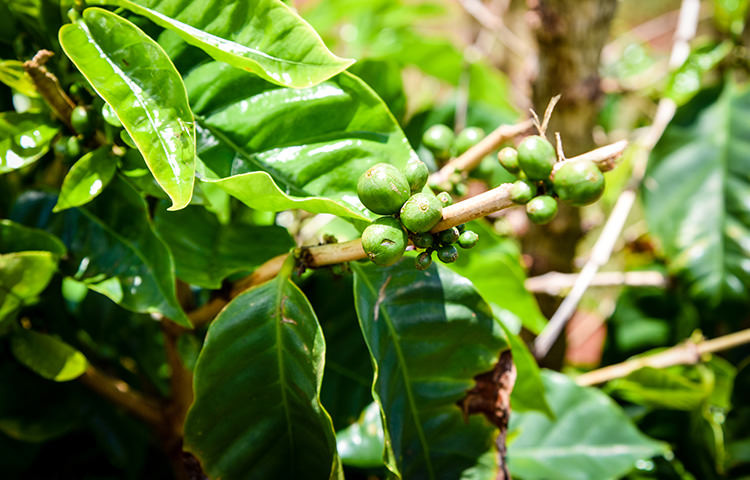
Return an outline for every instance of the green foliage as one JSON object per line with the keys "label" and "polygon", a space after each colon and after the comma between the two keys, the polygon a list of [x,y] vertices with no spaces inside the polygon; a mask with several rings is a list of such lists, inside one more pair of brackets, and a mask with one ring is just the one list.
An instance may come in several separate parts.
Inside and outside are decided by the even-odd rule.
{"label": "green foliage", "polygon": [[86,358],[79,352],[64,342],[49,335],[43,334],[28,330],[21,329],[12,334],[10,340],[11,351],[17,360],[44,378],[56,381],[67,381],[72,380],[83,374],[87,366]]}
{"label": "green foliage", "polygon": [[58,199],[53,211],[56,212],[86,204],[98,195],[109,184],[116,172],[116,158],[111,155],[104,146],[81,157],[71,168],[63,181]]}
{"label": "green foliage", "polygon": [[0,117],[0,174],[19,169],[36,162],[40,158],[48,151],[51,140],[56,134],[59,128],[43,114],[29,113],[1,112]]}

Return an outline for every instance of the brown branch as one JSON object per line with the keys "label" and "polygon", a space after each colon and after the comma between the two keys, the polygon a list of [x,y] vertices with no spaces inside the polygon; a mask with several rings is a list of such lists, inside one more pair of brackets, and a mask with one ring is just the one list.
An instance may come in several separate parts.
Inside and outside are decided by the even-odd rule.
{"label": "brown branch", "polygon": [[[438,232],[490,214],[515,205],[510,198],[510,188],[513,184],[503,184],[491,190],[444,208],[442,221],[433,228],[431,232]],[[314,268],[337,264],[367,258],[359,238],[346,242],[300,248],[298,255],[303,266]],[[232,298],[249,289],[273,278],[278,272],[289,254],[284,254],[273,258],[262,265],[252,274],[236,284],[231,293]],[[579,160],[583,157],[595,162],[602,168],[608,168],[627,146],[627,142],[623,141],[594,150],[583,155],[566,160],[567,162]],[[217,298],[202,307],[190,313],[189,318],[196,327],[210,322],[228,301],[221,298]]]}
{"label": "brown branch", "polygon": [[170,320],[163,317],[161,323],[164,339],[166,360],[170,370],[170,397],[166,404],[165,415],[169,424],[169,437],[177,443],[181,441],[183,433],[184,421],[189,407],[193,400],[193,373],[185,367],[177,347],[177,342],[184,329]]}
{"label": "brown branch", "polygon": [[158,401],[147,397],[140,393],[133,390],[128,384],[121,380],[110,376],[102,372],[89,363],[88,369],[77,379],[103,397],[111,401],[147,423],[159,429],[164,428],[164,417]]}
{"label": "brown branch", "polygon": [[75,131],[71,123],[71,115],[74,108],[75,104],[62,88],[56,76],[47,70],[45,64],[55,53],[44,49],[37,52],[32,59],[24,63],[24,68],[31,78],[37,90],[52,109],[55,114],[71,131]]}
{"label": "brown branch", "polygon": [[497,148],[504,142],[524,133],[533,127],[533,120],[527,120],[513,125],[502,125],[493,131],[478,143],[461,155],[451,160],[442,167],[439,171],[432,174],[429,180],[429,184],[434,185],[438,185],[447,181],[452,174],[457,171],[462,171],[467,172],[472,170],[480,164],[483,158]]}
{"label": "brown branch", "polygon": [[[603,272],[597,273],[590,283],[589,287],[614,287],[619,286],[642,287],[665,287],[668,283],[668,278],[658,271],[632,271],[628,272]],[[526,279],[525,284],[526,289],[534,293],[543,293],[549,295],[558,295],[562,292],[573,287],[579,275],[574,273],[549,272],[545,274]]]}
{"label": "brown branch", "polygon": [[678,365],[694,364],[700,362],[703,355],[729,349],[750,343],[750,329],[746,329],[710,340],[688,340],[667,350],[654,354],[631,359],[621,363],[605,367],[577,376],[575,381],[580,385],[589,386],[606,382],[615,379],[624,377],[637,370],[645,367],[662,368]]}

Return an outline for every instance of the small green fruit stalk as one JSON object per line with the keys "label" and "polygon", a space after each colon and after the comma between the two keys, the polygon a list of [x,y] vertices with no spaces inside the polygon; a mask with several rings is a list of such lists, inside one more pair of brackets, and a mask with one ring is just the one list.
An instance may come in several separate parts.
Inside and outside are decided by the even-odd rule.
{"label": "small green fruit stalk", "polygon": [[410,231],[414,233],[425,233],[432,229],[442,219],[442,206],[440,202],[434,194],[427,194],[419,192],[413,195],[404,203],[400,211],[400,219],[404,226]]}
{"label": "small green fruit stalk", "polygon": [[381,217],[365,228],[361,237],[363,249],[371,261],[380,266],[390,266],[397,262],[404,254],[408,241],[408,237],[401,224],[398,220],[392,217]]}
{"label": "small green fruit stalk", "polygon": [[410,196],[410,186],[404,174],[391,164],[380,163],[373,166],[360,176],[357,186],[358,197],[365,207],[377,214],[386,215],[397,213]]}
{"label": "small green fruit stalk", "polygon": [[527,137],[518,145],[518,164],[520,168],[527,176],[531,180],[543,180],[548,178],[557,159],[554,148],[546,138],[537,135]]}
{"label": "small green fruit stalk", "polygon": [[422,138],[422,142],[439,160],[445,160],[451,156],[451,150],[455,137],[453,131],[445,125],[441,124],[436,124],[427,129],[424,133]]}
{"label": "small green fruit stalk", "polygon": [[478,127],[467,127],[458,134],[454,142],[454,149],[457,155],[461,155],[478,143],[485,137],[485,133],[483,129]]}
{"label": "small green fruit stalk", "polygon": [[570,161],[562,164],[558,170],[553,173],[552,181],[555,191],[561,200],[569,202],[575,206],[582,206],[590,204],[599,199],[603,193],[605,188],[605,181],[604,176],[595,163],[588,161]]}
{"label": "small green fruit stalk", "polygon": [[557,212],[557,202],[553,197],[546,195],[542,195],[534,198],[526,204],[527,215],[532,222],[538,224],[545,224],[550,222],[555,216]]}

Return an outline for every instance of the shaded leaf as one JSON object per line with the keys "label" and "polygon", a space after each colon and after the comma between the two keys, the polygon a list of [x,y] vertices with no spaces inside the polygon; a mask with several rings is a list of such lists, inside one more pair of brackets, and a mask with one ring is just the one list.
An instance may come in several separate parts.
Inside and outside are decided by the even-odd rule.
{"label": "shaded leaf", "polygon": [[41,376],[50,380],[61,382],[72,380],[83,374],[87,367],[87,361],[83,354],[66,343],[50,335],[24,329],[20,329],[11,335],[10,341],[11,351],[17,360]]}
{"label": "shaded leaf", "polygon": [[69,208],[84,205],[100,194],[110,181],[116,172],[117,160],[110,152],[109,147],[101,147],[96,150],[88,153],[79,159],[69,171],[63,181],[57,203],[52,211],[57,212]]}
{"label": "shaded leaf", "polygon": [[272,281],[237,296],[211,324],[195,370],[195,401],[190,410],[185,425],[185,448],[199,458],[204,469],[210,476],[227,479],[310,478],[330,478],[338,467],[334,433],[330,418],[321,405],[319,396],[324,364],[325,346],[321,330],[314,313],[303,294],[288,278],[292,264],[287,264],[286,272],[279,275]]}
{"label": "shaded leaf", "polygon": [[34,163],[48,151],[50,142],[58,132],[58,126],[51,121],[48,115],[35,113],[1,112],[0,117],[0,174],[15,170]]}
{"label": "shaded leaf", "polygon": [[474,375],[492,370],[501,350],[507,349],[507,341],[490,308],[468,280],[443,267],[434,265],[424,272],[415,269],[410,257],[388,268],[350,263],[355,275],[354,285],[356,306],[361,328],[375,365],[375,379],[372,387],[373,395],[380,408],[386,430],[384,460],[389,470],[403,478],[438,478],[455,479],[477,465],[481,456],[493,448],[496,431],[483,417],[471,416],[466,420],[456,404],[474,384]]}
{"label": "shaded leaf", "polygon": [[174,255],[177,276],[188,283],[208,288],[219,288],[223,279],[233,273],[252,270],[274,256],[287,252],[296,245],[285,229],[277,226],[264,226],[254,225],[237,220],[227,225],[220,224],[216,216],[201,207],[190,206],[178,212],[169,212],[159,208],[155,217],[155,227]]}
{"label": "shaded leaf", "polygon": [[198,170],[202,180],[213,182],[254,209],[277,211],[298,208],[317,213],[327,213],[362,220],[374,215],[362,206],[356,194],[356,183],[361,173],[377,162],[389,162],[401,168],[414,154],[398,125],[382,101],[358,77],[345,73],[314,87],[296,90],[277,87],[247,73],[224,64],[209,63],[195,68],[185,79],[191,102],[199,123],[199,155],[206,168]]}
{"label": "shaded leaf", "polygon": [[58,258],[64,255],[66,251],[65,246],[60,239],[42,230],[34,228],[30,228],[15,222],[8,220],[0,220],[0,253],[7,253],[29,251],[42,251],[51,252],[54,257]]}
{"label": "shaded leaf", "polygon": [[[460,254],[456,263],[449,264],[449,268],[470,279],[483,298],[489,302],[502,320],[508,325],[520,323],[533,333],[538,334],[546,324],[546,319],[542,314],[534,298],[525,288],[524,283],[526,276],[521,263],[519,248],[512,240],[500,237],[484,222],[473,222],[466,227],[478,233],[479,240],[476,246],[465,254]],[[508,318],[509,314],[516,318]]]}
{"label": "shaded leaf", "polygon": [[63,26],[60,31],[60,42],[67,55],[100,95],[112,108],[142,154],[150,170],[159,184],[173,201],[172,209],[179,209],[188,204],[192,196],[195,167],[195,132],[192,114],[182,80],[169,58],[159,45],[129,21],[108,11],[90,7],[77,22]]}
{"label": "shaded leaf", "polygon": [[509,436],[512,440],[508,447],[508,457],[509,467],[514,476],[526,480],[553,478],[557,480],[605,480],[618,478],[632,469],[638,459],[646,459],[665,452],[665,446],[646,437],[637,430],[619,406],[607,396],[594,388],[582,387],[564,375],[545,370],[542,374],[550,405],[555,415],[554,421],[538,412],[514,412],[510,419]]}
{"label": "shaded leaf", "polygon": [[689,294],[713,306],[723,300],[747,301],[750,287],[750,242],[750,107],[750,89],[729,82],[720,92],[705,92],[680,110],[653,152],[643,192],[647,220],[654,234],[661,240],[672,270],[683,274],[689,285]]}
{"label": "shaded leaf", "polygon": [[31,79],[25,71],[22,61],[15,60],[0,60],[0,82],[29,97],[38,97],[39,95]]}
{"label": "shaded leaf", "polygon": [[249,71],[269,81],[280,85],[297,88],[315,85],[346,69],[354,61],[337,57],[328,50],[316,32],[288,6],[277,0],[213,0],[209,3],[196,0],[188,2],[173,0],[100,0],[96,3],[121,6],[148,18],[158,25],[176,32],[186,42],[202,49],[214,58],[235,67]]}

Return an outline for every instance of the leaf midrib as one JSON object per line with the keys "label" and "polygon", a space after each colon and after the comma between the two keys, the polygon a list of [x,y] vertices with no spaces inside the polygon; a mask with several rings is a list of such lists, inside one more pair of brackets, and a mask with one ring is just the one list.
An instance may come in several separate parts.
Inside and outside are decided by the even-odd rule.
{"label": "leaf midrib", "polygon": [[[422,446],[427,472],[430,479],[434,480],[435,476],[431,462],[429,451],[429,447],[422,426],[413,393],[410,378],[401,346],[390,316],[381,303],[378,307],[381,311],[386,322],[386,325],[391,336],[404,380],[407,399],[408,404],[412,414],[417,435]],[[363,274],[359,266],[351,263],[360,278],[375,297],[378,298],[378,293],[365,274]],[[376,361],[376,368],[380,369]]]}

